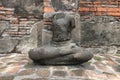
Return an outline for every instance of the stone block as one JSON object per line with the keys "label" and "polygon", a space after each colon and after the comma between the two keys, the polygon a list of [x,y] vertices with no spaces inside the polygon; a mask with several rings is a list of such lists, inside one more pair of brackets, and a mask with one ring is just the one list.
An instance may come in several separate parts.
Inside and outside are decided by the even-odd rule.
{"label": "stone block", "polygon": [[66,77],[67,76],[67,72],[65,71],[56,71],[58,70],[54,71],[53,72],[52,76],[62,77]]}
{"label": "stone block", "polygon": [[37,73],[39,76],[44,78],[45,77],[49,77],[50,75],[50,70],[48,69],[41,69],[43,68],[39,69],[38,68]]}
{"label": "stone block", "polygon": [[84,69],[82,68],[78,68],[80,69],[72,70],[70,71],[70,75],[73,76],[81,76],[86,75],[84,73]]}
{"label": "stone block", "polygon": [[95,16],[91,19],[89,19],[81,22],[81,44],[84,45],[95,46],[93,45],[100,46],[106,46],[110,45],[108,46],[113,45],[111,46],[116,45],[120,45],[120,36],[119,38],[120,32],[120,22],[115,20],[115,19],[114,17],[106,16]]}
{"label": "stone block", "polygon": [[3,32],[9,27],[9,22],[7,21],[0,21],[0,37],[1,37]]}
{"label": "stone block", "polygon": [[42,32],[43,22],[41,21],[36,23],[35,23],[32,27],[30,31],[30,36],[26,37],[23,37],[20,42],[20,43],[17,47],[17,51],[23,53],[28,53],[29,50],[37,47],[38,46],[42,45]]}
{"label": "stone block", "polygon": [[50,43],[52,40],[52,32],[45,29],[42,29],[42,45],[50,45]]}
{"label": "stone block", "polygon": [[24,70],[23,70],[16,75],[21,76],[29,75],[33,74],[35,70],[33,69],[26,69]]}
{"label": "stone block", "polygon": [[5,53],[12,52],[15,48],[18,43],[18,40],[7,38],[3,38],[1,39],[0,40],[0,53]]}
{"label": "stone block", "polygon": [[14,76],[0,76],[0,80],[13,80],[14,78]]}

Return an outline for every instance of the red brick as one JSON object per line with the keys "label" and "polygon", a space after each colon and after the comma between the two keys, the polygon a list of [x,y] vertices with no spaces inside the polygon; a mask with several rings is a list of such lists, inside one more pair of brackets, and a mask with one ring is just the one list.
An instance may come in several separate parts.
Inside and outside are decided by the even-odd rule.
{"label": "red brick", "polygon": [[5,19],[6,17],[4,15],[0,15],[0,19]]}
{"label": "red brick", "polygon": [[45,13],[50,12],[54,12],[54,9],[50,7],[44,7],[44,12],[47,12]]}
{"label": "red brick", "polygon": [[11,67],[8,67],[5,71],[6,73],[11,74],[15,74],[20,70],[20,66],[15,66]]}
{"label": "red brick", "polygon": [[44,0],[44,2],[49,2],[51,0]]}

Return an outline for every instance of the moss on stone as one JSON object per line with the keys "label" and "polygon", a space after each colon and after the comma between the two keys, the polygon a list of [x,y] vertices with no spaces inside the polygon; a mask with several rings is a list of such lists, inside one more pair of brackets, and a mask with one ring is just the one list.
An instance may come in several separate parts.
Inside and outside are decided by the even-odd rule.
{"label": "moss on stone", "polygon": [[118,53],[115,55],[120,57],[120,53]]}
{"label": "moss on stone", "polygon": [[98,56],[94,56],[94,59],[98,61],[101,61],[102,59],[102,58]]}
{"label": "moss on stone", "polygon": [[92,63],[90,62],[87,62],[83,64],[87,65],[90,65]]}

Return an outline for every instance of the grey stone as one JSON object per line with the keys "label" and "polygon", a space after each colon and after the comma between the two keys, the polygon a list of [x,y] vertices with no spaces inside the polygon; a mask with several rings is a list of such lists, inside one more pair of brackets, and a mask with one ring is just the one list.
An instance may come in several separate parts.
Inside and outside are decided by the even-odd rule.
{"label": "grey stone", "polygon": [[50,45],[50,43],[52,40],[52,32],[45,29],[42,29],[42,45]]}
{"label": "grey stone", "polygon": [[81,21],[81,45],[85,45],[90,46],[97,45],[101,46],[100,45],[105,46],[112,45],[110,46],[116,45],[120,45],[120,36],[119,38],[120,32],[120,22],[115,20],[115,19],[114,17],[102,16],[93,16],[95,17],[88,19],[90,20]]}
{"label": "grey stone", "polygon": [[76,28],[74,30],[73,28],[72,34],[72,38],[75,43],[80,46],[81,36],[81,28],[80,15],[77,13],[75,13],[74,16],[75,20],[75,24]]}
{"label": "grey stone", "polygon": [[73,76],[81,76],[85,75],[84,72],[85,70],[82,68],[81,68],[74,70],[70,71],[70,75]]}
{"label": "grey stone", "polygon": [[19,76],[30,75],[34,73],[36,71],[33,69],[26,69],[22,71],[17,74]]}
{"label": "grey stone", "polygon": [[[46,28],[45,29],[45,25],[42,30],[43,32],[41,33],[42,35],[42,45],[40,47],[32,49],[29,52],[29,56],[34,62],[42,64],[80,64],[86,62],[92,58],[93,56],[89,51],[85,51],[81,50],[79,46],[80,40],[80,33],[79,28],[80,30],[80,25],[78,24],[81,24],[77,21],[79,18],[80,17],[76,18],[73,18],[76,16],[74,16],[75,14],[66,13],[60,12],[59,12],[55,14],[54,15],[51,19],[52,19],[52,25],[46,26]],[[73,29],[74,30],[74,28],[76,33],[72,33]],[[44,31],[43,30],[46,30],[46,32]],[[48,26],[49,28],[49,29],[47,28]],[[76,17],[78,16],[77,14]],[[76,24],[78,25],[75,25]],[[78,29],[75,29],[76,28]],[[75,38],[77,39],[74,39]]]}
{"label": "grey stone", "polygon": [[0,53],[5,53],[12,52],[15,48],[18,43],[18,40],[13,39],[9,38],[4,38],[0,39]]}
{"label": "grey stone", "polygon": [[53,72],[52,76],[63,77],[67,76],[67,72],[65,71],[53,71]]}
{"label": "grey stone", "polygon": [[30,36],[26,37],[24,37],[20,40],[19,45],[18,44],[16,48],[18,52],[24,53],[28,53],[29,50],[34,48],[38,48],[37,47],[42,45],[42,33],[43,21],[42,21],[35,23],[32,27],[30,31]]}
{"label": "grey stone", "polygon": [[9,27],[9,22],[7,21],[0,21],[0,37],[2,37],[2,33]]}
{"label": "grey stone", "polygon": [[114,46],[108,46],[110,47],[106,46],[99,46],[101,47],[96,48],[98,47],[94,48],[82,48],[85,50],[89,51],[90,53],[97,54],[116,54],[118,52],[118,48]]}
{"label": "grey stone", "polygon": [[14,76],[0,76],[0,79],[3,80],[13,80],[14,78]]}
{"label": "grey stone", "polygon": [[[62,11],[65,11],[65,10],[73,10],[76,9],[77,6],[77,0],[56,0],[54,1],[54,0],[51,0],[52,5],[56,11],[62,10]],[[80,3],[78,2],[78,3]],[[79,0],[78,0],[79,1]]]}
{"label": "grey stone", "polygon": [[49,77],[50,75],[50,70],[48,69],[41,69],[41,68],[37,70],[37,73],[40,77],[44,78],[45,77]]}

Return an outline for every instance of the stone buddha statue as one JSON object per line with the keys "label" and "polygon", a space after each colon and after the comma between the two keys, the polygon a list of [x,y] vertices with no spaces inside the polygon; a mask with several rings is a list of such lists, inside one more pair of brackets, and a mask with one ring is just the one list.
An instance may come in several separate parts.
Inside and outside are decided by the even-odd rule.
{"label": "stone buddha statue", "polygon": [[[48,30],[52,32],[52,38],[50,42],[50,45],[43,45],[40,47],[33,49],[32,48],[29,52],[29,56],[35,63],[44,64],[80,64],[86,62],[92,58],[93,56],[92,54],[86,51],[81,50],[79,46],[77,45],[76,44],[72,39],[72,30],[76,28],[75,23],[74,16],[72,15],[61,12],[57,13],[52,16],[52,23]],[[74,34],[76,34],[75,32]]]}

